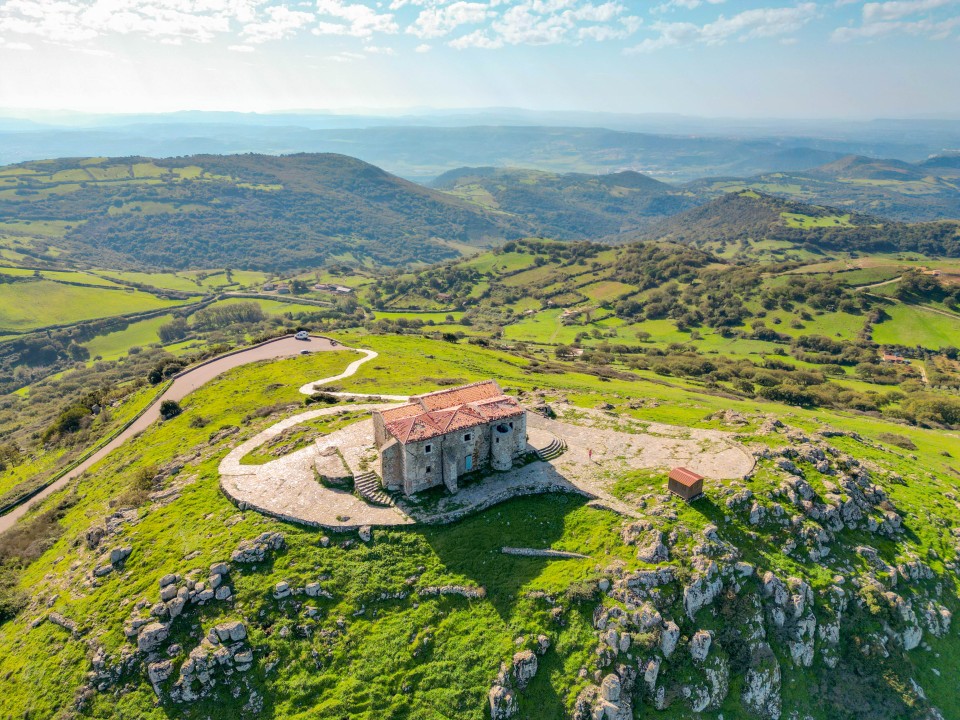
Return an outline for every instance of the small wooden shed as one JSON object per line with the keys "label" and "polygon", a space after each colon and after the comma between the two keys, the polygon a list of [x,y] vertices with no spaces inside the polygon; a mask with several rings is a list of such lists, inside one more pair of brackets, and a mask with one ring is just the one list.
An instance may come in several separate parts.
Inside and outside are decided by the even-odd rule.
{"label": "small wooden shed", "polygon": [[689,502],[699,497],[703,494],[703,485],[704,477],[683,467],[676,467],[671,470],[668,477],[668,489],[675,494]]}

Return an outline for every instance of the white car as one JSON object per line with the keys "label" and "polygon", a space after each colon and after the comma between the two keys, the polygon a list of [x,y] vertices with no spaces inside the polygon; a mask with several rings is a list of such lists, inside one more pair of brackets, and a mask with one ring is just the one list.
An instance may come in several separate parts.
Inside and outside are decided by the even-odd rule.
{"label": "white car", "polygon": [[295,340],[310,340],[309,335],[307,331],[301,330],[295,334]]}

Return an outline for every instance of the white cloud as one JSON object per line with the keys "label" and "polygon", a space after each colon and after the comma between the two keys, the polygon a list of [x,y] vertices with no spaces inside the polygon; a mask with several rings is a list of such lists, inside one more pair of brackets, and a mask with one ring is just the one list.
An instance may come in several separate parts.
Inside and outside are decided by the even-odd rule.
{"label": "white cloud", "polygon": [[832,35],[832,39],[841,42],[859,39],[873,39],[895,34],[902,34],[929,37],[934,40],[947,38],[960,23],[960,17],[935,19],[930,15],[940,8],[956,4],[959,0],[891,0],[887,2],[867,2],[862,9],[862,23],[858,26],[837,28]]}
{"label": "white cloud", "polygon": [[322,21],[317,24],[313,31],[316,35],[343,35],[357,37],[369,37],[376,33],[392,34],[398,32],[399,28],[391,13],[379,13],[371,7],[358,2],[351,3],[340,0],[317,0],[316,6],[318,15],[335,18],[337,22]]}
{"label": "white cloud", "polygon": [[668,1],[656,7],[652,8],[651,12],[656,13],[661,13],[679,9],[690,10],[697,8],[705,3],[712,4],[720,4],[725,0],[668,0]]}
{"label": "white cloud", "polygon": [[418,15],[414,23],[407,28],[407,32],[422,38],[433,38],[445,36],[458,27],[467,24],[476,24],[484,21],[493,15],[488,4],[480,2],[465,2],[461,1],[442,7],[432,7],[423,9]]}
{"label": "white cloud", "polygon": [[646,53],[672,46],[700,43],[710,45],[720,45],[732,40],[743,41],[752,39],[782,36],[799,30],[817,15],[817,5],[810,1],[793,7],[775,8],[761,8],[744,11],[730,17],[721,16],[716,20],[701,26],[687,22],[656,22],[649,27],[660,34],[654,38],[648,38],[626,51],[631,54]]}
{"label": "white cloud", "polygon": [[361,60],[365,60],[366,58],[365,54],[350,52],[341,52],[327,57],[329,60],[340,63],[350,63]]}
{"label": "white cloud", "polygon": [[864,5],[862,11],[864,23],[898,20],[913,15],[953,4],[957,0],[892,0],[887,2],[871,2]]}
{"label": "white cloud", "polygon": [[482,49],[497,49],[503,47],[503,42],[500,38],[494,37],[490,37],[484,30],[477,30],[473,32],[450,41],[448,45],[455,49],[479,48]]}
{"label": "white cloud", "polygon": [[250,53],[255,51],[254,47],[246,45],[231,45],[226,48],[230,51],[244,53]]}
{"label": "white cloud", "polygon": [[832,39],[839,42],[849,41],[859,39],[873,39],[896,34],[928,37],[934,40],[945,40],[960,26],[960,17],[954,17],[938,21],[926,19],[907,22],[905,21],[877,22],[865,24],[858,27],[846,27],[836,29],[832,35]]}
{"label": "white cloud", "polygon": [[428,44],[424,43],[419,45],[415,48],[415,52],[420,53],[424,53],[428,52],[433,48]]}
{"label": "white cloud", "polygon": [[364,47],[364,51],[369,54],[375,54],[382,55],[391,56],[395,55],[395,51],[392,47],[376,46],[369,45]]}
{"label": "white cloud", "polygon": [[241,33],[245,40],[252,43],[261,43],[281,39],[290,35],[312,22],[314,18],[313,13],[290,10],[286,5],[268,7],[265,11],[268,18],[260,22],[249,23],[242,28]]}

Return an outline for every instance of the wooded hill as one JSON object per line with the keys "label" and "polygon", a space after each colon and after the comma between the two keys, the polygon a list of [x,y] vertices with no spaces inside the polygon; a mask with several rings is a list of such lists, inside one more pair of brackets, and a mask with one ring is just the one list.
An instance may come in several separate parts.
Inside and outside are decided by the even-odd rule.
{"label": "wooded hill", "polygon": [[520,169],[487,168],[463,168],[446,173],[435,180],[432,186],[482,205],[516,215],[541,228],[541,234],[558,239],[577,240],[605,238],[646,226],[654,220],[670,216],[695,206],[699,200],[687,192],[637,172],[621,172],[604,175],[591,175],[579,173],[560,174]]}
{"label": "wooded hill", "polygon": [[774,172],[747,178],[710,178],[687,184],[686,189],[698,196],[714,196],[744,188],[748,188],[798,201],[835,206],[845,210],[869,214],[906,222],[929,221],[960,218],[960,188],[956,182],[960,175],[960,154],[945,154],[931,157],[918,163],[850,155],[808,170]]}
{"label": "wooded hill", "polygon": [[950,221],[908,224],[780,198],[749,190],[727,195],[662,221],[650,229],[621,236],[620,240],[668,240],[674,242],[707,245],[720,242],[781,241],[818,250],[853,252],[895,252],[910,251],[955,257],[960,253],[960,224]]}
{"label": "wooded hill", "polygon": [[531,233],[525,223],[402,179],[356,159],[334,154],[300,155],[278,157],[257,155],[195,156],[161,160],[139,158],[107,159],[67,159],[27,163],[3,169],[0,184],[0,221],[68,221],[64,242],[77,257],[104,264],[177,268],[223,266],[238,268],[278,269],[317,266],[334,257],[388,265],[458,256],[457,244],[492,244]]}

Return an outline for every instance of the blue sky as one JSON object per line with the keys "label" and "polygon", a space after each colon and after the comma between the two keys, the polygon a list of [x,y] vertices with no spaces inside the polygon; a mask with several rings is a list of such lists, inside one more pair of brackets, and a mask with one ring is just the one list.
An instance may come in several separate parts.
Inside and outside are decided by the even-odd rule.
{"label": "blue sky", "polygon": [[960,115],[960,0],[916,0],[801,2],[710,0],[271,0],[0,0],[0,107],[129,112],[213,109],[268,112],[288,109],[377,110],[506,106],[536,109],[682,113],[701,116],[853,118]]}

